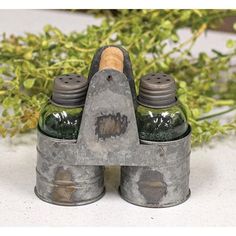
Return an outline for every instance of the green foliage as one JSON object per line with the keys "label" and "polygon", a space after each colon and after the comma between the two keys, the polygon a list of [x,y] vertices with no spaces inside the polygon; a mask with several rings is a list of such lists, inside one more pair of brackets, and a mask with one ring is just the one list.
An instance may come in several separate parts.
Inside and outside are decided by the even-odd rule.
{"label": "green foliage", "polygon": [[[23,36],[8,36],[4,35],[0,43],[0,101],[4,107],[0,119],[0,132],[1,136],[12,135],[34,129],[37,125],[40,110],[50,95],[52,82],[55,76],[68,73],[79,73],[87,76],[91,61],[96,49],[104,45],[112,44],[124,46],[129,52],[133,65],[136,87],[141,76],[147,73],[161,71],[171,74],[176,80],[179,86],[178,94],[181,101],[184,105],[190,122],[193,128],[193,141],[195,145],[208,141],[217,134],[224,134],[236,129],[236,120],[223,125],[218,120],[208,121],[200,118],[218,106],[228,106],[231,110],[236,104],[236,74],[231,70],[232,66],[230,62],[236,55],[235,41],[230,40],[226,43],[230,51],[227,55],[215,50],[215,57],[211,58],[203,52],[196,57],[192,56],[191,49],[199,36],[209,28],[213,28],[218,25],[225,16],[236,15],[236,11],[226,10],[120,10],[110,14],[106,14],[100,26],[89,26],[85,32],[73,32],[67,35],[63,34],[59,29],[49,25],[45,27],[43,32],[39,35],[28,33]],[[183,42],[179,41],[178,29],[189,26],[192,32],[192,36]],[[167,45],[171,43],[175,46],[170,49]],[[91,11],[96,14],[101,11]],[[221,78],[224,72],[224,79]]]}

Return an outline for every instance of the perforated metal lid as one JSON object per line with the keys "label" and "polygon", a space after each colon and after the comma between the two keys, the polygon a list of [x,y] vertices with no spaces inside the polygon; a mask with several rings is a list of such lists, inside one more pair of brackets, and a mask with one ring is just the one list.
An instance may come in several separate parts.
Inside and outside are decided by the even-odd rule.
{"label": "perforated metal lid", "polygon": [[88,82],[83,76],[75,74],[68,74],[66,75],[62,75],[55,78],[53,87],[53,91],[51,99],[51,101],[57,105],[65,106],[70,107],[78,107],[84,105],[85,100],[88,87]]}
{"label": "perforated metal lid", "polygon": [[139,90],[138,103],[139,103],[146,106],[155,108],[159,108],[171,106],[172,104],[176,103],[177,99],[176,98],[176,84],[174,79],[169,75],[162,73],[151,73],[141,78],[140,83]]}

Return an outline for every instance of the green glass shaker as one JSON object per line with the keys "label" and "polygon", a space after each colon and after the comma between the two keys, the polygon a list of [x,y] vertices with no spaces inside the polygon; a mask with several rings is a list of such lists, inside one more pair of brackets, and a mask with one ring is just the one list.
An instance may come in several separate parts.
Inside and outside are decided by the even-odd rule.
{"label": "green glass shaker", "polygon": [[136,116],[140,140],[155,141],[169,141],[177,139],[184,135],[188,128],[187,118],[183,107],[176,97],[176,83],[172,77],[163,73],[159,73],[155,74],[149,74],[141,78],[139,91],[138,102],[138,106],[136,110]]}
{"label": "green glass shaker", "polygon": [[[101,198],[104,194],[104,166],[89,166],[77,165],[70,161],[77,157],[72,157],[70,153],[62,153],[63,157],[65,155],[63,162],[57,161],[61,158],[54,157],[50,158],[43,156],[44,149],[38,150],[38,154],[36,172],[37,174],[35,192],[40,199],[47,202],[59,205],[70,206],[82,205],[91,203]],[[44,108],[42,109],[38,125],[39,133],[38,141],[43,140],[44,136],[48,138],[62,140],[62,142],[70,143],[75,146],[79,132],[88,85],[88,83],[86,79],[80,75],[72,74],[58,76],[54,81],[52,94],[51,98]],[[46,144],[43,148],[49,148]]]}
{"label": "green glass shaker", "polygon": [[168,149],[168,145],[172,145],[182,143],[185,137],[189,132],[189,128],[184,110],[181,104],[176,97],[176,83],[172,77],[163,73],[153,73],[142,77],[140,81],[139,94],[137,99],[138,105],[136,109],[136,118],[141,145],[152,145],[159,144],[157,151],[161,156],[165,165],[161,166],[140,167],[138,166],[121,166],[121,179],[120,192],[122,197],[127,201],[139,206],[150,207],[165,207],[177,205],[187,200],[190,194],[188,181],[189,171],[189,160],[179,156],[178,150],[171,150],[171,160],[167,159],[168,155],[164,152]]}
{"label": "green glass shaker", "polygon": [[62,139],[77,139],[82,116],[83,108],[85,100],[88,84],[87,80],[83,77],[79,75],[74,74],[58,76],[54,81],[52,97],[46,105],[42,110],[39,120],[39,127],[42,132],[51,137]]}

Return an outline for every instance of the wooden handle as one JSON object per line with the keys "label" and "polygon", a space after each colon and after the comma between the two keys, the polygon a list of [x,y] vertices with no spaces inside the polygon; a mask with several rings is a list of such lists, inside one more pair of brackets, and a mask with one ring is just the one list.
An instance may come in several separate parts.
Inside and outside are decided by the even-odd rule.
{"label": "wooden handle", "polygon": [[115,47],[108,47],[102,52],[99,66],[99,70],[108,69],[113,69],[118,71],[123,72],[123,68],[124,58],[123,53],[119,48]]}

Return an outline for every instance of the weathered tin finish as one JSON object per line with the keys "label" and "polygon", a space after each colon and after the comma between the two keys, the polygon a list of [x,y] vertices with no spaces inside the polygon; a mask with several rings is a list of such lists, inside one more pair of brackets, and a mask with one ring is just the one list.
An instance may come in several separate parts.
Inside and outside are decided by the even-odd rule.
{"label": "weathered tin finish", "polygon": [[79,135],[77,140],[64,140],[52,138],[45,135],[38,130],[38,142],[37,149],[38,153],[36,194],[42,199],[48,202],[63,205],[80,205],[92,202],[100,198],[104,192],[103,176],[104,166],[120,165],[122,167],[120,191],[123,198],[131,203],[148,207],[164,207],[176,205],[186,200],[189,195],[189,188],[188,184],[189,174],[190,139],[191,128],[190,127],[186,136],[178,140],[168,142],[142,143],[140,144],[134,109],[134,102],[131,91],[132,90],[125,74],[115,70],[109,69],[96,72],[96,69],[92,75],[87,94]]}
{"label": "weathered tin finish", "polygon": [[[90,144],[85,145],[83,139],[84,138],[70,142],[66,140],[52,138],[45,135],[38,130],[38,136],[37,140],[38,144],[37,148],[42,158],[43,158],[59,164],[57,165],[100,165],[111,166],[115,165],[126,166],[156,166],[160,167],[166,166],[166,161],[175,161],[176,157],[176,153],[184,158],[186,153],[190,154],[190,133],[191,129],[189,125],[188,134],[181,139],[169,142],[158,142],[153,145],[148,145],[140,144],[137,136],[137,143],[127,143],[130,145],[119,149],[119,146],[112,146],[114,141],[124,142],[131,141],[124,139],[119,139],[119,137],[112,137],[112,143],[107,139],[102,139]],[[101,143],[105,145],[107,143],[111,145],[108,152],[106,147],[101,147],[98,151],[94,149],[94,145],[97,145]],[[169,156],[165,160],[163,156]],[[84,122],[90,122],[89,119]],[[120,143],[121,146],[126,144]]]}
{"label": "weathered tin finish", "polygon": [[78,205],[82,205],[94,202],[103,196],[105,188],[104,187],[104,167],[100,166],[92,166],[70,165],[61,164],[53,160],[48,159],[43,157],[39,150],[38,152],[37,161],[36,176],[37,174],[35,192],[38,197],[43,200],[47,202],[59,205],[71,206]]}
{"label": "weathered tin finish", "polygon": [[[38,159],[43,161],[46,169],[40,168],[47,172],[47,167],[53,164],[57,167],[51,167],[55,170],[49,173],[48,179],[51,180],[55,177],[56,168],[63,166],[71,166],[75,167],[87,165],[96,166],[110,165],[131,166],[122,168],[121,193],[122,197],[131,202],[143,206],[162,207],[174,205],[181,203],[187,198],[189,193],[188,186],[190,143],[190,126],[186,136],[178,140],[167,142],[157,142],[150,145],[140,144],[138,134],[131,93],[127,79],[124,74],[113,70],[104,70],[96,73],[90,83],[86,99],[79,135],[77,140],[70,141],[51,138],[38,131]],[[141,179],[145,179],[148,174],[141,172],[147,168],[152,168],[151,179],[156,178],[159,182],[154,184],[161,184],[161,188],[158,202],[147,202],[141,191],[134,193],[137,188],[137,181]],[[37,193],[52,203],[52,195],[53,191],[52,187],[44,188],[37,184]],[[99,188],[95,189],[94,199],[98,198],[103,190],[103,185]],[[145,181],[139,184],[141,188],[146,189]],[[128,170],[128,176],[124,178],[125,170]],[[177,178],[182,178],[186,181],[179,182]],[[112,75],[112,81],[105,80]],[[136,165],[140,168],[135,172]],[[43,165],[38,160],[38,166]],[[75,201],[74,205],[81,204]],[[136,203],[134,198],[138,198]],[[110,130],[110,126],[114,128]],[[78,198],[80,202],[82,198]]]}
{"label": "weathered tin finish", "polygon": [[[190,140],[188,143],[188,147],[185,146],[182,139],[168,142],[142,142],[140,143],[159,147],[158,151],[162,150],[162,155],[156,157],[165,161],[165,165],[145,167],[135,166],[125,166],[121,167],[121,174],[120,191],[121,197],[127,201],[136,205],[147,207],[168,207],[177,205],[187,200],[190,195],[189,184],[190,162]],[[190,129],[189,132],[183,139],[190,139]]]}

